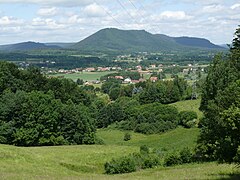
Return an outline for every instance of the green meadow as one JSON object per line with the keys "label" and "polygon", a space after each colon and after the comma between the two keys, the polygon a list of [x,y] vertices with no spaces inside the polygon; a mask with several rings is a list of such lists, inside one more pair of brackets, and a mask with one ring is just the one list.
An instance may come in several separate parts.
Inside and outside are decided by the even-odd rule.
{"label": "green meadow", "polygon": [[114,73],[114,71],[110,71],[105,72],[82,72],[70,74],[58,74],[50,75],[54,77],[63,76],[64,78],[71,79],[74,81],[76,81],[78,79],[83,79],[85,81],[89,81],[100,80],[100,77],[108,74]]}
{"label": "green meadow", "polygon": [[123,141],[123,139],[125,132],[117,130],[111,129],[102,129],[98,130],[97,135],[99,137],[104,140],[105,144],[108,145],[129,146],[138,148],[142,145],[146,145],[150,148],[161,151],[166,152],[178,150],[180,150],[186,147],[194,148],[199,133],[199,129],[195,128],[189,129],[182,128],[180,127],[176,129],[162,134],[143,135],[145,134],[143,134],[130,132],[131,136],[131,140],[127,141]]}
{"label": "green meadow", "polygon": [[[131,132],[131,140],[127,141],[122,140],[126,131],[117,130],[110,126],[109,128],[103,129],[99,129],[96,134],[98,138],[104,141],[104,145],[81,145],[65,146],[43,147],[18,147],[7,145],[0,145],[0,179],[98,179],[108,180],[113,179],[151,179],[155,180],[162,179],[166,180],[193,179],[220,179],[225,180],[236,179],[240,179],[240,171],[237,165],[231,164],[219,164],[215,162],[203,163],[196,163],[180,165],[169,167],[165,167],[161,165],[155,168],[143,170],[132,173],[113,175],[108,175],[104,173],[104,164],[112,159],[124,156],[134,152],[139,152],[139,147],[142,145],[147,145],[151,150],[163,155],[174,151],[178,151],[186,147],[193,149],[196,144],[197,138],[200,132],[198,128],[194,128],[186,129],[181,127],[161,134],[157,134],[147,135]],[[179,111],[190,110],[197,112],[200,119],[203,115],[199,110],[200,100],[188,100],[170,104],[176,107]]]}
{"label": "green meadow", "polygon": [[145,135],[134,133],[132,133],[132,140],[125,142],[123,139],[124,132],[107,129],[98,131],[97,136],[103,139],[106,145],[90,145],[68,146],[42,147],[18,147],[6,145],[0,145],[0,179],[224,179],[239,178],[238,173],[239,173],[238,169],[235,165],[223,164],[218,164],[214,162],[198,164],[188,164],[169,167],[160,166],[152,169],[143,170],[132,173],[117,175],[108,175],[104,174],[104,163],[114,158],[120,157],[131,153],[139,151],[139,146],[145,144],[149,146],[152,150],[157,149],[168,152],[172,150],[178,150],[184,147],[194,147],[199,131],[198,129],[189,129],[180,128],[160,135]]}
{"label": "green meadow", "polygon": [[181,111],[193,111],[197,113],[198,117],[198,119],[202,118],[203,117],[203,113],[199,110],[201,99],[198,99],[194,100],[190,100],[180,101],[172,104],[170,104],[174,106],[178,109],[179,113]]}

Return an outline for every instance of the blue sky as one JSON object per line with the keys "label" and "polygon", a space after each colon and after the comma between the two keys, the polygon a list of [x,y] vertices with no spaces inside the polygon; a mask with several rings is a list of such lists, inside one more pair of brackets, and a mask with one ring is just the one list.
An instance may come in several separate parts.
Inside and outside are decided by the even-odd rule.
{"label": "blue sky", "polygon": [[121,29],[144,29],[152,33],[165,34],[171,36],[190,36],[206,38],[217,44],[223,44],[230,43],[233,38],[233,34],[235,30],[240,23],[240,0],[146,0],[0,0],[0,44],[6,44],[26,41],[47,42],[76,42],[81,40],[102,28],[113,27]]}

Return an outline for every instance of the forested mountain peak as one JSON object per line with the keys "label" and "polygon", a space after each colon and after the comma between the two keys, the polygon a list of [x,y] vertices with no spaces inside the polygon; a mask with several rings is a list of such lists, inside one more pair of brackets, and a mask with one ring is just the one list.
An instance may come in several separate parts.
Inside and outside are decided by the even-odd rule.
{"label": "forested mountain peak", "polygon": [[122,30],[114,28],[107,28],[99,31],[95,33],[81,41],[72,46],[72,48],[77,49],[83,51],[110,51],[133,52],[146,52],[144,51],[150,52],[176,50],[182,51],[189,47],[196,48],[203,48],[207,49],[209,48],[220,49],[224,48],[219,46],[215,45],[208,40],[207,39],[191,37],[172,37],[162,34],[152,34],[144,30]]}

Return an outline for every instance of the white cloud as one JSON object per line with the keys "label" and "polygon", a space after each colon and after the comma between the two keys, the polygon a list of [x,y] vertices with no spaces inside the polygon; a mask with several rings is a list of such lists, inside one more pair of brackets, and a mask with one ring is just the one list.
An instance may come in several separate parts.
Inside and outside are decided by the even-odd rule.
{"label": "white cloud", "polygon": [[45,19],[43,18],[35,18],[32,20],[32,24],[33,28],[35,27],[37,29],[61,29],[65,27],[65,25],[63,24],[61,24],[50,18]]}
{"label": "white cloud", "polygon": [[20,25],[24,23],[24,21],[20,19],[14,18],[15,17],[2,16],[4,17],[0,17],[0,25],[11,26]]}
{"label": "white cloud", "polygon": [[165,11],[161,13],[159,17],[164,20],[164,19],[171,20],[187,20],[192,18],[191,16],[187,15],[186,14],[184,11]]}
{"label": "white cloud", "polygon": [[42,8],[38,10],[37,14],[41,16],[53,16],[57,15],[58,11],[59,10],[55,7],[50,7],[52,8]]}
{"label": "white cloud", "polygon": [[101,17],[106,15],[105,10],[100,6],[95,3],[91,4],[87,6],[83,9],[83,13],[87,14],[86,15],[86,16],[95,17]]}
{"label": "white cloud", "polygon": [[78,15],[73,15],[68,18],[66,23],[73,24],[79,23],[80,21],[80,19]]}
{"label": "white cloud", "polygon": [[240,9],[240,3],[238,3],[233,5],[232,4],[231,9],[235,10],[236,9]]}
{"label": "white cloud", "polygon": [[219,4],[224,2],[225,1],[227,0],[193,0],[195,1],[191,0],[180,0],[183,2],[194,4],[194,3],[197,4],[204,5],[208,5],[217,4],[218,3]]}
{"label": "white cloud", "polygon": [[225,8],[225,7],[219,4],[212,4],[210,5],[204,6],[202,12],[205,13],[214,13],[223,11]]}

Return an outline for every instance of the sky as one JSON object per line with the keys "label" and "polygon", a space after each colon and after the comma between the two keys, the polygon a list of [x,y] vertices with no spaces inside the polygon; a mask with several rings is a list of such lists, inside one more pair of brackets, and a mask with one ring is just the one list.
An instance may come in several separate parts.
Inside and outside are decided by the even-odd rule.
{"label": "sky", "polygon": [[101,29],[110,27],[127,30],[133,29],[144,30],[154,34],[163,34],[175,37],[183,36],[198,37],[205,38],[216,44],[229,44],[233,38],[233,34],[240,23],[240,0],[0,0],[0,44],[9,44],[28,41],[43,42],[77,42],[96,32]]}

